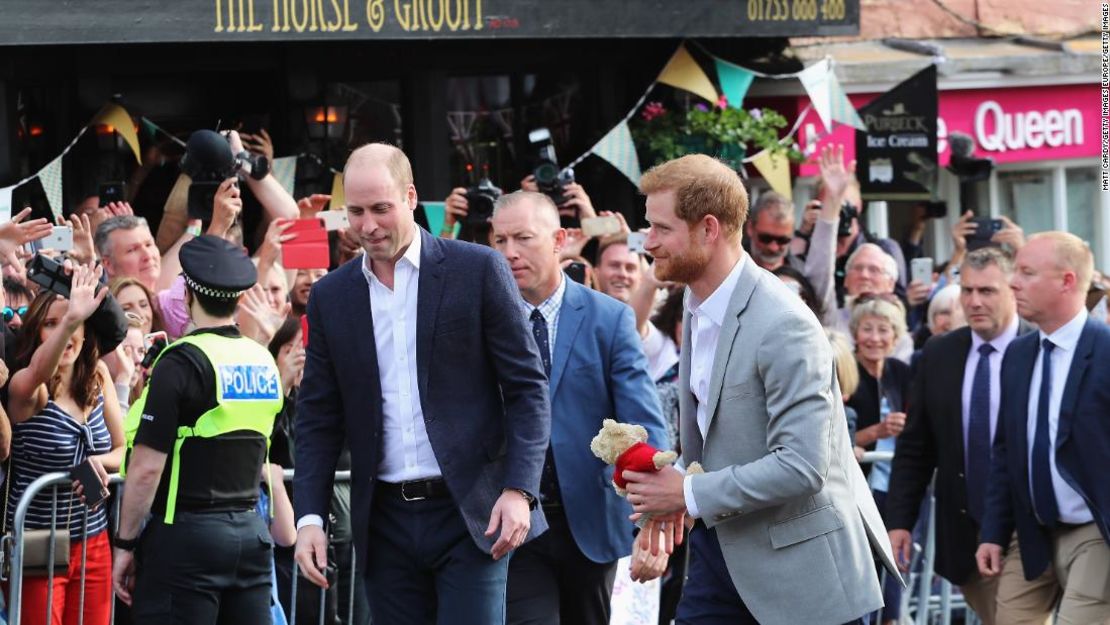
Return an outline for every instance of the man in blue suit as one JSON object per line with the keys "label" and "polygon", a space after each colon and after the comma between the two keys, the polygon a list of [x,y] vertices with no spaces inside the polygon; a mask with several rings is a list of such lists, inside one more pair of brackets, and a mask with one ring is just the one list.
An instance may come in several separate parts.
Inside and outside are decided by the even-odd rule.
{"label": "man in blue suit", "polygon": [[366,252],[314,284],[307,308],[309,335],[305,370],[298,400],[295,496],[298,531],[296,559],[309,580],[325,587],[326,540],[322,525],[328,511],[336,462],[345,439],[352,452],[352,522],[358,563],[364,572],[373,619],[383,624],[503,624],[508,553],[547,528],[536,502],[551,423],[546,378],[537,349],[519,312],[518,296],[505,260],[488,248],[431,237],[413,223],[417,197],[408,158],[394,146],[374,144],[357,149],[347,161],[344,180],[350,228]]}
{"label": "man in blue suit", "polygon": [[1110,327],[1089,317],[1084,302],[1094,269],[1091,252],[1079,238],[1061,231],[1035,234],[1017,254],[1012,285],[1019,314],[1041,330],[1015,339],[1005,354],[1001,375],[1002,395],[987,498],[976,562],[982,575],[991,577],[1002,572],[1003,549],[1016,526],[1025,579],[1038,582],[1026,593],[1039,593],[1051,600],[1060,596],[1057,624],[1110,623],[1110,480],[1106,479],[1110,453]]}
{"label": "man in blue suit", "polygon": [[[509,566],[508,622],[523,624],[608,625],[617,560],[631,553],[633,538],[628,518],[632,509],[610,484],[613,470],[590,453],[590,442],[607,418],[645,426],[651,445],[666,449],[666,429],[636,328],[633,311],[627,305],[568,279],[560,269],[559,255],[566,238],[555,204],[544,194],[520,191],[499,198],[492,219],[494,246],[506,257],[520,291],[514,311],[529,323],[549,377],[552,421],[551,440],[540,486],[541,505],[550,527],[547,532],[515,553]],[[637,561],[632,574],[649,578],[643,557]]]}

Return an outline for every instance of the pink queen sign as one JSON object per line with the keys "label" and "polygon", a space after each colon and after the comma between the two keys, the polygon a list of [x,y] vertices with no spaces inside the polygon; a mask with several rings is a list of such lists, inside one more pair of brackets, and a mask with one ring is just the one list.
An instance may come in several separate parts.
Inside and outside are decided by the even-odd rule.
{"label": "pink queen sign", "polygon": [[[939,94],[938,144],[940,166],[947,165],[949,154],[947,136],[955,131],[971,135],[977,146],[977,155],[993,158],[996,163],[1023,162],[1097,157],[1099,153],[1100,130],[1099,88],[1097,83],[1072,85],[943,91]],[[805,147],[814,142],[817,150],[830,143],[843,143],[846,160],[854,159],[855,129],[837,124],[830,135],[822,136],[824,129],[816,113],[811,111],[799,131],[798,142]],[[849,96],[854,106],[860,108],[880,94],[858,94]],[[820,174],[815,162],[807,162],[799,167],[799,176],[815,176]],[[807,98],[799,98],[797,116],[808,102]]]}

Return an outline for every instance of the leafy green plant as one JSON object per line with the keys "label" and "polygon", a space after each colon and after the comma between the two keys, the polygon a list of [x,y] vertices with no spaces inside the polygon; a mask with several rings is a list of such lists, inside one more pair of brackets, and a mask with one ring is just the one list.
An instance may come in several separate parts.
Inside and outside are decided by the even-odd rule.
{"label": "leafy green plant", "polygon": [[754,109],[750,111],[729,107],[723,97],[713,108],[700,103],[687,110],[668,110],[660,102],[651,102],[644,106],[639,117],[630,127],[633,138],[642,153],[646,152],[655,164],[692,153],[703,153],[713,155],[739,169],[746,154],[767,150],[784,154],[793,162],[800,162],[805,159],[793,137],[780,141],[780,132],[788,126],[786,118],[772,109]]}

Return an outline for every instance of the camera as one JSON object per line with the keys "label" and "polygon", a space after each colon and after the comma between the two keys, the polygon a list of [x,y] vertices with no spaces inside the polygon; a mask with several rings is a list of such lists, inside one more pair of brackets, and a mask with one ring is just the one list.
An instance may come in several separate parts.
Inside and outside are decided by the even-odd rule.
{"label": "camera", "polygon": [[556,206],[560,206],[568,200],[563,193],[566,186],[575,181],[573,168],[561,170],[559,166],[549,130],[545,128],[540,128],[530,132],[528,136],[531,144],[536,151],[537,158],[532,174],[540,191],[551,198]]}
{"label": "camera", "polygon": [[488,177],[482,177],[477,184],[467,188],[466,197],[468,208],[466,223],[471,224],[486,224],[492,216],[495,201],[503,195],[503,190],[494,185]]}
{"label": "camera", "polygon": [[181,171],[189,176],[192,182],[188,194],[188,209],[190,217],[206,221],[211,220],[216,191],[224,181],[233,177],[260,180],[269,174],[270,166],[267,157],[243,151],[236,155],[232,153],[229,137],[209,130],[198,130],[191,135],[186,145],[185,153],[180,162]]}
{"label": "camera", "polygon": [[842,205],[840,210],[837,236],[840,238],[851,236],[851,224],[854,219],[858,218],[859,214],[858,209],[846,200]]}

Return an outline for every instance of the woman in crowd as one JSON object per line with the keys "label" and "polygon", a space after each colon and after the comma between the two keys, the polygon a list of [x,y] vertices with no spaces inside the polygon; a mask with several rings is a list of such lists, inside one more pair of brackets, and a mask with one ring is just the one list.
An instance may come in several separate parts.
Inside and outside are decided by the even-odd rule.
{"label": "woman in crowd", "polygon": [[819,300],[811,283],[802,273],[787,264],[783,264],[772,272],[776,276],[793,291],[798,294],[819,320],[823,320],[824,308]]}
{"label": "woman in crowd", "polygon": [[[905,425],[905,407],[909,397],[910,383],[910,370],[908,365],[892,357],[898,340],[906,333],[905,310],[898,297],[891,295],[861,297],[853,306],[850,327],[854,341],[860,384],[847,403],[857,414],[856,445],[867,450],[894,452],[896,438]],[[874,463],[870,468],[868,480],[880,512],[883,512],[889,482],[891,462]],[[901,598],[901,586],[895,579],[888,579],[884,587],[883,623],[895,623],[899,617]]]}
{"label": "woman in crowd", "polygon": [[[844,404],[846,421],[850,436],[854,443],[857,427],[858,416],[855,410],[849,403],[850,398],[854,395],[859,385],[860,379],[858,367],[851,343],[846,335],[833,329],[826,329],[826,334],[832,349],[838,384]],[[857,460],[861,458],[865,450],[857,445],[855,449]]]}
{"label": "woman in crowd", "polygon": [[[11,378],[8,410],[13,426],[11,476],[6,505],[6,519],[10,525],[16,506],[31,482],[47,473],[68,470],[88,460],[107,485],[107,473],[117,471],[125,448],[121,410],[110,374],[99,358],[97,339],[87,321],[108,292],[103,288],[98,292],[100,269],[74,268],[69,301],[47,290],[39,294],[30,305],[21,334],[18,356],[22,368]],[[109,623],[111,599],[111,551],[107,534],[107,519],[104,505],[89,511],[84,525],[85,506],[70,488],[59,488],[34,497],[26,522],[26,529],[48,529],[55,514],[59,531],[70,533],[69,569],[54,573],[50,623],[104,625]],[[24,579],[22,622],[30,625],[47,624],[47,577]],[[83,546],[86,551],[84,598],[80,589]]]}
{"label": "woman in crowd", "polygon": [[165,329],[160,315],[153,304],[154,297],[144,284],[134,278],[128,277],[120,277],[111,281],[109,289],[124,311],[138,315],[142,321],[141,330],[144,335]]}

